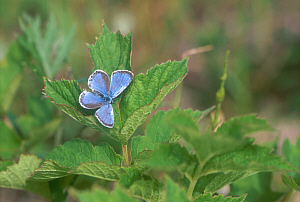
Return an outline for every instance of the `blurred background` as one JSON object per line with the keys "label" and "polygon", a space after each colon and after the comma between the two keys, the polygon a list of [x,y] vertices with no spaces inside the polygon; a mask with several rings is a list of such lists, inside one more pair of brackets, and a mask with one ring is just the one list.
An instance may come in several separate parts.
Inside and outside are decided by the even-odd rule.
{"label": "blurred background", "polygon": [[183,53],[190,49],[208,45],[213,45],[213,50],[208,52],[190,56],[189,63],[189,74],[184,81],[182,101],[181,106],[197,109],[204,109],[215,103],[215,93],[219,86],[219,78],[222,74],[225,55],[228,45],[231,50],[228,67],[228,78],[226,82],[226,98],[223,106],[224,114],[228,117],[253,112],[263,113],[272,118],[292,117],[299,118],[300,100],[299,72],[300,64],[300,2],[291,0],[281,1],[256,0],[250,1],[198,1],[168,0],[140,1],[136,0],[120,1],[86,1],[80,0],[66,1],[26,0],[22,1],[14,0],[8,1],[0,0],[0,58],[4,57],[10,43],[16,39],[16,35],[23,33],[18,23],[24,12],[31,16],[40,16],[43,26],[50,16],[54,16],[58,29],[63,33],[68,32],[72,25],[76,27],[69,54],[64,67],[56,76],[57,79],[70,76],[66,72],[71,71],[73,79],[88,77],[93,67],[86,44],[95,42],[95,38],[101,31],[102,19],[112,31],[120,29],[122,34],[127,34],[130,30],[133,36],[132,53],[132,66],[135,74],[143,72],[156,64],[170,60],[181,60]]}
{"label": "blurred background", "polygon": [[[93,66],[86,43],[95,43],[95,38],[102,30],[101,25],[103,19],[111,31],[119,30],[125,35],[131,31],[133,36],[131,65],[135,74],[144,73],[152,66],[171,60],[181,60],[185,52],[191,49],[209,45],[213,46],[213,50],[189,56],[189,73],[183,83],[180,107],[203,110],[215,104],[215,93],[219,87],[227,48],[231,50],[228,62],[228,77],[225,85],[226,95],[222,108],[225,119],[238,115],[249,113],[258,113],[259,117],[267,118],[270,124],[280,131],[283,138],[289,137],[293,142],[300,131],[300,1],[290,0],[281,1],[258,0],[246,1],[230,0],[226,1],[206,0],[156,0],[92,1],[76,0],[70,1],[22,0],[0,0],[0,60],[7,60],[13,42],[22,38],[27,29],[19,25],[28,23],[23,16],[39,17],[42,30],[51,22],[58,35],[58,41],[68,43],[69,50],[65,52],[65,58],[61,59],[59,70],[53,74],[52,79],[78,79],[85,86],[86,79],[92,72]],[[44,85],[40,77],[31,71],[33,63],[22,63],[23,76],[12,100],[10,109],[6,111],[11,120],[21,117],[16,123],[20,125],[26,125],[33,116],[40,116],[40,120],[46,123],[48,118],[55,113],[52,104],[46,103],[48,112],[42,117],[38,107]],[[76,137],[79,132],[92,137],[90,130],[86,131],[84,127],[69,118],[65,117],[63,132],[64,140]],[[47,155],[47,143],[34,148],[41,157]],[[17,52],[14,57],[35,57]],[[174,91],[165,101],[171,101],[175,96]],[[25,39],[25,44],[35,39]],[[7,84],[2,80],[1,89]],[[51,55],[50,60],[57,56]],[[41,47],[47,49],[46,45]],[[69,36],[64,38],[59,36]],[[25,134],[27,129],[23,129]]]}

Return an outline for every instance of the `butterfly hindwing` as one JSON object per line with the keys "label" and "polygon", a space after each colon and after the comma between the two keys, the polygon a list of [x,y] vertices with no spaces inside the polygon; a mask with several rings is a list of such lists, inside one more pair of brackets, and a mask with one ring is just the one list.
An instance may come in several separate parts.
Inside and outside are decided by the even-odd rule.
{"label": "butterfly hindwing", "polygon": [[101,107],[104,105],[104,101],[101,97],[97,96],[91,92],[85,91],[81,93],[79,98],[79,102],[82,107],[88,109],[93,109]]}
{"label": "butterfly hindwing", "polygon": [[101,108],[97,110],[95,114],[96,118],[100,121],[100,123],[109,128],[112,128],[114,125],[114,117],[113,108],[111,104],[107,103],[105,103]]}
{"label": "butterfly hindwing", "polygon": [[89,88],[100,93],[105,96],[108,96],[109,92],[110,85],[110,81],[108,76],[104,71],[100,70],[95,70],[93,74],[91,74],[89,78],[88,83]]}
{"label": "butterfly hindwing", "polygon": [[110,90],[109,95],[112,99],[117,97],[121,92],[125,90],[132,80],[134,75],[133,74],[133,73],[127,70],[117,70],[112,73],[111,78]]}

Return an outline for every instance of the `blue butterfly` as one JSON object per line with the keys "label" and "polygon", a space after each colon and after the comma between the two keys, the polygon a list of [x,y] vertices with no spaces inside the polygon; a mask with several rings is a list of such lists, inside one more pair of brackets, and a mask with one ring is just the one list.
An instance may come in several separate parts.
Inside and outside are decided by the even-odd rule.
{"label": "blue butterfly", "polygon": [[108,76],[104,71],[100,70],[95,70],[93,74],[91,74],[88,81],[88,85],[92,92],[84,91],[80,94],[79,98],[79,102],[82,107],[88,109],[94,109],[99,108],[95,113],[96,117],[101,124],[106,127],[111,128],[114,126],[114,117],[113,108],[111,104],[114,103],[113,100],[115,98],[128,87],[134,76],[134,74],[127,70],[118,70],[113,72],[111,76],[111,82]]}

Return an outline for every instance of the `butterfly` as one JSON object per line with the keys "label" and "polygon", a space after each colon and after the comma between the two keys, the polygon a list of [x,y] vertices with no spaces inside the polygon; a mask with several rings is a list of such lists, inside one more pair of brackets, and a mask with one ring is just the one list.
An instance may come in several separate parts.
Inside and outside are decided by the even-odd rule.
{"label": "butterfly", "polygon": [[114,116],[112,104],[114,103],[113,99],[120,95],[120,93],[124,91],[128,86],[131,82],[135,74],[127,70],[120,70],[114,71],[111,75],[111,82],[108,76],[104,71],[100,70],[95,70],[90,76],[88,80],[88,85],[92,92],[86,91],[86,90],[81,93],[79,97],[79,102],[82,107],[88,109],[94,109],[99,108],[95,113],[96,117],[101,124],[106,127],[111,128],[114,126]]}

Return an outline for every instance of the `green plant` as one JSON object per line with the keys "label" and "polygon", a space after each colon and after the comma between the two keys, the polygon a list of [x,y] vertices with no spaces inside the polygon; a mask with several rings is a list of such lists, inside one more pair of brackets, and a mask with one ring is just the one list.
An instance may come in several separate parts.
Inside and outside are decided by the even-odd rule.
{"label": "green plant", "polygon": [[[55,148],[42,159],[33,154],[22,154],[29,150],[33,142],[39,142],[45,133],[53,134],[60,123],[60,117],[54,117],[52,108],[46,103],[37,114],[34,109],[41,104],[32,98],[32,113],[25,118],[24,124],[19,120],[19,125],[27,136],[18,136],[14,130],[6,125],[13,120],[0,122],[1,134],[6,139],[0,143],[1,153],[1,160],[0,186],[31,191],[39,194],[54,201],[64,201],[69,193],[80,201],[137,201],[141,199],[148,201],[245,201],[247,194],[241,190],[242,186],[234,182],[249,176],[258,176],[257,173],[268,172],[281,172],[284,183],[292,189],[299,190],[299,176],[300,168],[297,159],[300,155],[299,145],[300,137],[295,146],[286,141],[283,150],[286,161],[280,156],[273,154],[271,148],[255,144],[254,139],[247,136],[254,133],[274,130],[266,121],[253,114],[233,118],[220,124],[219,115],[225,94],[224,87],[227,71],[228,50],[220,89],[217,93],[217,105],[215,114],[211,119],[211,123],[204,131],[197,123],[214,110],[214,106],[202,111],[187,109],[176,108],[166,111],[156,111],[147,124],[144,135],[134,134],[136,130],[159,106],[164,97],[177,87],[188,73],[187,58],[180,61],[169,61],[155,66],[149,69],[146,74],[136,74],[132,82],[116,101],[113,105],[115,120],[114,128],[110,129],[101,125],[94,115],[95,110],[88,110],[81,107],[78,101],[79,95],[83,90],[76,80],[51,80],[57,71],[57,66],[52,72],[46,66],[44,70],[47,77],[44,77],[45,87],[44,92],[56,107],[61,110],[80,123],[112,138],[120,143],[123,151],[117,154],[113,146],[105,142],[95,145],[86,140],[78,139],[73,139]],[[112,33],[103,23],[103,31],[95,43],[88,46],[95,69],[100,69],[104,71],[110,76],[113,71],[123,69],[132,71],[131,62],[131,32],[124,37],[120,32]],[[233,184],[231,194],[238,197],[218,195],[217,191],[226,185]],[[271,196],[275,201],[285,193],[275,194],[270,190],[264,193],[266,198]],[[22,39],[19,43],[28,48],[29,52],[36,61],[40,61],[41,57],[34,57],[36,51],[29,49]],[[46,127],[42,124],[50,124],[48,129],[39,133],[31,133],[35,126],[40,126],[42,131]],[[80,181],[92,177],[91,182],[83,185],[86,190],[80,190]],[[111,191],[106,190],[111,186],[106,182],[111,182],[115,184]],[[20,154],[19,162],[15,163],[14,158]],[[25,130],[28,123],[32,126]],[[54,120],[57,125],[50,125]],[[270,182],[265,187],[269,188]],[[246,192],[252,197],[251,192]]]}

